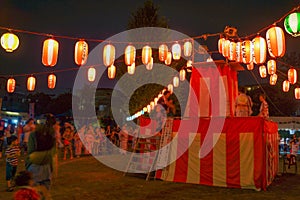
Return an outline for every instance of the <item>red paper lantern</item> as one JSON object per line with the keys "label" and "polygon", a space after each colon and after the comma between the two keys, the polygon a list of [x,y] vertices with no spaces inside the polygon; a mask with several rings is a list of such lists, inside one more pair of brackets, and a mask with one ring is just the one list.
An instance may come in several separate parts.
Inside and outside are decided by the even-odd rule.
{"label": "red paper lantern", "polygon": [[36,82],[36,78],[34,76],[30,76],[29,78],[28,76],[27,83],[27,90],[30,91],[34,91],[35,89]]}
{"label": "red paper lantern", "polygon": [[172,61],[172,53],[170,52],[167,53],[167,59],[166,57],[165,63],[166,65],[170,65]]}
{"label": "red paper lantern", "polygon": [[218,50],[220,54],[224,54],[222,53],[223,51],[223,44],[225,40],[225,38],[220,38],[218,41]]}
{"label": "red paper lantern", "polygon": [[259,73],[261,77],[262,78],[266,78],[267,76],[267,70],[265,65],[261,65],[259,68]]}
{"label": "red paper lantern", "polygon": [[7,91],[8,93],[12,93],[16,90],[15,89],[16,82],[14,78],[9,78],[7,81]]}
{"label": "red paper lantern", "polygon": [[293,68],[290,68],[288,71],[288,79],[291,84],[295,84],[297,81],[297,70]]}
{"label": "red paper lantern", "polygon": [[275,58],[278,57],[283,57],[285,53],[285,38],[283,30],[280,27],[274,26],[270,28],[269,28],[266,33],[266,37],[268,49],[270,56]]}
{"label": "red paper lantern", "polygon": [[108,44],[104,46],[103,53],[103,62],[106,67],[110,66],[114,63],[115,57],[115,47],[113,45],[109,44]]}
{"label": "red paper lantern", "polygon": [[135,61],[136,55],[136,48],[132,45],[128,45],[125,49],[124,55],[125,59],[125,64],[128,66],[132,65]]}
{"label": "red paper lantern", "polygon": [[267,64],[268,74],[271,75],[276,73],[276,61],[272,59],[268,61]]}
{"label": "red paper lantern", "polygon": [[42,59],[42,61],[43,65],[51,67],[55,66],[57,62],[58,56],[58,51],[59,45],[57,41],[51,38],[47,39],[46,39],[43,44]]}
{"label": "red paper lantern", "polygon": [[229,60],[234,61],[236,61],[236,43],[234,42],[230,42],[229,47]]}
{"label": "red paper lantern", "polygon": [[56,75],[55,74],[52,74],[48,75],[48,88],[50,89],[54,89],[56,85]]}
{"label": "red paper lantern", "polygon": [[222,48],[222,55],[227,58],[228,56],[229,58],[229,49],[230,41],[226,39],[223,43]]}
{"label": "red paper lantern", "polygon": [[148,70],[152,70],[153,66],[153,58],[152,56],[150,61],[146,66],[147,71]]}
{"label": "red paper lantern", "polygon": [[162,62],[166,60],[168,52],[168,46],[164,44],[163,44],[159,46],[159,60]]}
{"label": "red paper lantern", "polygon": [[288,92],[290,87],[290,82],[287,80],[283,81],[283,83],[282,88],[284,92]]}
{"label": "red paper lantern", "polygon": [[133,75],[135,72],[135,63],[134,63],[131,65],[127,66],[127,70],[128,74],[129,74]]}
{"label": "red paper lantern", "polygon": [[147,65],[151,60],[152,54],[152,50],[150,46],[147,45],[143,47],[142,52],[142,61],[144,65]]}
{"label": "red paper lantern", "polygon": [[254,65],[253,62],[249,62],[251,63],[247,64],[247,69],[249,70],[253,70],[254,69]]}
{"label": "red paper lantern", "polygon": [[295,87],[294,94],[295,92],[295,97],[296,99],[300,99],[300,89],[298,86],[296,89]]}
{"label": "red paper lantern", "polygon": [[115,77],[116,71],[116,67],[113,65],[112,65],[108,67],[108,78],[110,79],[114,79]]}
{"label": "red paper lantern", "polygon": [[86,42],[82,40],[78,41],[77,41],[75,45],[75,49],[74,58],[76,64],[80,66],[86,64],[88,57],[88,46],[87,42]]}
{"label": "red paper lantern", "polygon": [[253,62],[256,64],[261,64],[265,63],[266,59],[266,42],[264,38],[260,36],[256,36],[252,41],[253,47]]}
{"label": "red paper lantern", "polygon": [[270,77],[270,85],[276,85],[277,79],[277,74],[272,74]]}
{"label": "red paper lantern", "polygon": [[90,67],[88,70],[88,75],[87,73],[88,77],[88,81],[90,82],[93,82],[95,80],[96,74],[96,69],[94,67]]}
{"label": "red paper lantern", "polygon": [[237,42],[236,45],[236,62],[242,62],[242,42]]}
{"label": "red paper lantern", "polygon": [[241,47],[242,53],[242,62],[245,64],[250,64],[248,63],[252,62],[252,54],[253,56],[252,50],[252,46],[251,48],[252,42],[249,40],[244,40],[242,43],[242,49]]}

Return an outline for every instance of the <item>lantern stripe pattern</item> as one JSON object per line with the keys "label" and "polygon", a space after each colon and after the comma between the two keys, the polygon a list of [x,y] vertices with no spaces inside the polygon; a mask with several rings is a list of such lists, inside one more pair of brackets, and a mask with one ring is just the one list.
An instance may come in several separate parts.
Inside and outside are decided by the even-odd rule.
{"label": "lantern stripe pattern", "polygon": [[267,76],[267,71],[265,65],[261,65],[259,68],[259,73],[261,77],[262,78],[266,78]]}
{"label": "lantern stripe pattern", "polygon": [[128,66],[132,65],[135,61],[136,55],[136,48],[132,45],[128,45],[125,49],[124,55],[125,63]]}
{"label": "lantern stripe pattern", "polygon": [[242,53],[241,48],[242,46],[242,42],[237,42],[236,45],[236,62],[242,62]]}
{"label": "lantern stripe pattern", "polygon": [[297,81],[297,70],[293,68],[292,68],[288,70],[288,80],[291,84],[295,84]]}
{"label": "lantern stripe pattern", "polygon": [[179,85],[179,79],[176,75],[173,79],[173,85],[174,87],[178,87]]}
{"label": "lantern stripe pattern", "polygon": [[170,52],[167,53],[167,59],[166,57],[165,63],[166,65],[170,65],[172,61],[172,53]]}
{"label": "lantern stripe pattern", "polygon": [[14,78],[9,78],[7,81],[7,91],[8,93],[12,93],[16,90],[15,89],[16,82]]}
{"label": "lantern stripe pattern", "polygon": [[186,41],[184,44],[184,56],[189,57],[192,55],[192,43],[190,41]]}
{"label": "lantern stripe pattern", "polygon": [[152,50],[150,46],[147,45],[143,47],[142,52],[142,61],[144,65],[147,65],[151,60],[152,54]]}
{"label": "lantern stripe pattern", "polygon": [[95,80],[96,74],[96,69],[94,67],[90,67],[88,70],[88,80],[89,82],[93,82]]}
{"label": "lantern stripe pattern", "polygon": [[270,56],[275,58],[278,57],[283,57],[285,53],[285,38],[283,30],[279,27],[275,26],[267,30],[266,35],[267,44],[268,48],[268,53],[269,51]]}
{"label": "lantern stripe pattern", "polygon": [[181,48],[180,44],[176,43],[172,45],[172,50],[171,48],[172,52],[173,58],[175,60],[179,60],[181,56]]}
{"label": "lantern stripe pattern", "polygon": [[275,85],[277,81],[277,74],[272,74],[270,77],[270,85]]}
{"label": "lantern stripe pattern", "polygon": [[108,67],[108,78],[110,79],[114,79],[115,77],[116,71],[116,67],[113,65],[112,65]]}
{"label": "lantern stripe pattern", "polygon": [[18,48],[19,44],[19,40],[17,36],[14,34],[10,33],[6,33],[1,36],[1,45],[7,52],[11,52]]}
{"label": "lantern stripe pattern", "polygon": [[294,37],[300,36],[300,13],[298,12],[294,12],[296,13],[292,13],[286,17],[284,21],[284,25],[286,32]]}
{"label": "lantern stripe pattern", "polygon": [[241,54],[242,52],[242,62],[245,64],[250,64],[248,63],[252,62],[252,54],[253,56],[252,49],[252,42],[249,40],[244,40],[242,43]]}
{"label": "lantern stripe pattern", "polygon": [[113,64],[115,59],[115,47],[113,45],[109,44],[108,44],[104,46],[103,53],[103,62],[106,67],[107,67]]}
{"label": "lantern stripe pattern", "polygon": [[35,89],[36,82],[36,78],[32,76],[30,76],[29,78],[28,76],[27,83],[27,87],[28,91],[34,91]]}
{"label": "lantern stripe pattern", "polygon": [[229,49],[230,41],[226,39],[226,40],[223,41],[222,48],[222,55],[227,58],[228,56],[229,58]]}
{"label": "lantern stripe pattern", "polygon": [[43,65],[51,67],[55,66],[57,62],[58,56],[58,51],[59,45],[57,41],[53,39],[49,38],[50,39],[46,39],[43,44],[42,61]]}
{"label": "lantern stripe pattern", "polygon": [[225,39],[226,38],[220,38],[218,41],[218,50],[220,54],[223,54],[223,46]]}
{"label": "lantern stripe pattern", "polygon": [[283,81],[283,85],[282,86],[283,92],[288,92],[290,87],[290,82],[288,80],[284,80],[286,81]]}
{"label": "lantern stripe pattern", "polygon": [[276,73],[276,61],[272,59],[268,61],[267,64],[268,74],[271,75]]}
{"label": "lantern stripe pattern", "polygon": [[261,64],[265,63],[266,59],[266,42],[264,38],[259,36],[257,36],[252,40],[253,48],[253,62],[256,64]]}
{"label": "lantern stripe pattern", "polygon": [[234,42],[230,42],[229,47],[229,60],[234,61],[236,60],[236,43]]}
{"label": "lantern stripe pattern", "polygon": [[86,64],[88,56],[88,46],[87,42],[86,42],[82,40],[78,41],[77,41],[75,45],[75,49],[74,58],[76,64],[80,66]]}
{"label": "lantern stripe pattern", "polygon": [[181,69],[179,73],[179,77],[180,81],[184,81],[186,78],[186,71],[183,69]]}
{"label": "lantern stripe pattern", "polygon": [[54,89],[56,85],[56,75],[55,74],[52,74],[48,75],[48,88],[50,89]]}
{"label": "lantern stripe pattern", "polygon": [[163,44],[159,46],[159,60],[162,62],[166,60],[167,58],[168,50],[168,46],[164,44]]}

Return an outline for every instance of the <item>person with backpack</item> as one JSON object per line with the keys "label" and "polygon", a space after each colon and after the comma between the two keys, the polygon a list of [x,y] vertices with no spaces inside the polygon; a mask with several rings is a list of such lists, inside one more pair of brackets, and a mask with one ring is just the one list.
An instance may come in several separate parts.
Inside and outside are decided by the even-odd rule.
{"label": "person with backpack", "polygon": [[40,185],[41,186],[45,186],[50,191],[51,180],[53,169],[53,159],[55,155],[56,151],[56,144],[55,131],[53,127],[55,125],[56,121],[55,117],[51,114],[47,114],[45,123],[37,126],[35,131],[30,134],[28,141],[28,154],[25,165],[27,170],[33,174],[33,179],[36,186]]}

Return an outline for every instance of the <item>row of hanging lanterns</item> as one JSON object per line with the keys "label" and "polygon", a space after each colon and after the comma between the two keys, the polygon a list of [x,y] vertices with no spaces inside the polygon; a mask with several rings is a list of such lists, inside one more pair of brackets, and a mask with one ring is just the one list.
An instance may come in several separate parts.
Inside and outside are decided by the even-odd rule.
{"label": "row of hanging lanterns", "polygon": [[[27,90],[29,91],[33,91],[35,90],[36,82],[36,78],[32,75],[27,78]],[[16,85],[16,80],[13,78],[9,78],[7,81],[7,92],[9,93],[13,93],[15,91]],[[56,85],[56,75],[54,74],[49,74],[47,80],[49,90],[50,89],[54,89]]]}

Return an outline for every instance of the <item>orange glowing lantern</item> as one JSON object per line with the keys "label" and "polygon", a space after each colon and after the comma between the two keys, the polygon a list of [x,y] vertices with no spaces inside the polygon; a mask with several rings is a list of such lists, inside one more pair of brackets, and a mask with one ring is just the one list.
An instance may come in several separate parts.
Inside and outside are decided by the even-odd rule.
{"label": "orange glowing lantern", "polygon": [[298,86],[296,89],[295,87],[294,94],[295,92],[295,97],[296,99],[300,99],[300,89]]}
{"label": "orange glowing lantern", "polygon": [[76,64],[80,66],[86,64],[88,57],[88,46],[87,42],[86,42],[82,40],[78,41],[77,41],[75,45],[75,49],[74,58]]}
{"label": "orange glowing lantern", "polygon": [[28,76],[27,83],[27,90],[30,91],[34,91],[35,89],[36,82],[36,78],[34,76],[30,76],[29,78]]}
{"label": "orange glowing lantern", "polygon": [[241,51],[242,47],[242,42],[237,42],[236,45],[236,62],[242,62],[242,49]]}
{"label": "orange glowing lantern", "polygon": [[136,55],[136,48],[132,45],[128,45],[125,49],[124,58],[125,56],[125,64],[128,66],[132,65],[135,61]]}
{"label": "orange glowing lantern", "polygon": [[242,62],[245,64],[250,64],[248,63],[252,62],[252,42],[249,40],[244,40],[242,43],[242,49],[241,47],[242,53]]}
{"label": "orange glowing lantern", "polygon": [[234,61],[236,60],[236,43],[234,42],[230,42],[229,47],[229,60]]}
{"label": "orange glowing lantern", "polygon": [[267,64],[268,74],[271,75],[276,73],[276,61],[272,59],[268,61]]}
{"label": "orange glowing lantern", "polygon": [[267,70],[265,65],[261,65],[259,68],[259,73],[261,77],[262,78],[266,78],[267,76]]}
{"label": "orange glowing lantern", "polygon": [[168,52],[168,46],[164,44],[163,44],[159,46],[159,60],[162,62],[166,60]]}
{"label": "orange glowing lantern", "polygon": [[270,85],[275,85],[277,81],[277,74],[272,74],[270,77]]}
{"label": "orange glowing lantern", "polygon": [[173,84],[170,84],[167,86],[168,90],[168,92],[169,90],[172,95],[173,91]]}
{"label": "orange glowing lantern", "polygon": [[143,47],[142,52],[142,61],[144,65],[147,65],[151,60],[152,54],[152,50],[150,46],[147,45]]}
{"label": "orange glowing lantern", "polygon": [[290,87],[290,82],[288,80],[284,80],[286,81],[283,81],[283,85],[282,86],[283,92],[288,92]]}
{"label": "orange glowing lantern", "polygon": [[50,89],[54,89],[56,85],[56,75],[55,74],[52,74],[48,75],[48,88]]}
{"label": "orange glowing lantern", "polygon": [[175,60],[179,60],[181,56],[181,48],[180,44],[176,43],[172,45],[172,49],[171,49],[174,61]]}
{"label": "orange glowing lantern", "polygon": [[112,65],[108,67],[108,78],[110,79],[114,79],[116,74],[116,67],[113,65]]}
{"label": "orange glowing lantern", "polygon": [[12,52],[18,48],[19,44],[19,40],[17,36],[15,34],[11,33],[6,33],[1,36],[1,46],[8,52]]}
{"label": "orange glowing lantern", "polygon": [[170,65],[172,60],[172,53],[170,52],[167,53],[167,59],[166,57],[165,63],[166,65]]}
{"label": "orange glowing lantern", "polygon": [[223,46],[225,39],[226,38],[220,38],[218,41],[218,50],[220,54],[224,54],[222,53],[223,51]]}
{"label": "orange glowing lantern", "polygon": [[247,69],[249,70],[253,70],[254,68],[254,63],[253,62],[249,62],[251,63],[247,64]]}
{"label": "orange glowing lantern", "polygon": [[15,89],[16,82],[14,78],[9,78],[7,81],[7,91],[8,93],[12,93],[16,90]]}
{"label": "orange glowing lantern", "polygon": [[43,44],[42,59],[42,61],[43,65],[51,67],[55,66],[57,62],[58,57],[58,53],[59,45],[57,41],[51,38],[47,39],[46,39]]}
{"label": "orange glowing lantern", "polygon": [[128,74],[129,74],[133,75],[135,72],[135,63],[132,63],[132,65],[127,66],[127,70]]}
{"label": "orange glowing lantern", "polygon": [[88,75],[88,80],[89,82],[93,82],[95,80],[96,76],[96,69],[93,67],[89,67],[87,75]]}
{"label": "orange glowing lantern", "polygon": [[179,79],[176,75],[173,79],[173,85],[174,87],[178,87],[179,85]]}
{"label": "orange glowing lantern", "polygon": [[229,50],[230,42],[227,38],[223,43],[222,48],[222,55],[227,58],[228,56],[229,58]]}
{"label": "orange glowing lantern", "polygon": [[179,73],[179,77],[180,81],[184,81],[186,78],[186,71],[183,69],[181,69]]}
{"label": "orange glowing lantern", "polygon": [[148,70],[152,70],[153,66],[153,58],[152,56],[150,61],[146,66],[147,71]]}
{"label": "orange glowing lantern", "polygon": [[265,63],[266,59],[266,42],[264,38],[260,36],[256,36],[252,41],[253,47],[253,62],[256,64],[261,64]]}
{"label": "orange glowing lantern", "polygon": [[269,28],[266,33],[266,37],[268,49],[270,56],[275,58],[278,57],[283,57],[285,53],[285,38],[283,30],[280,27],[274,26],[270,28]]}
{"label": "orange glowing lantern", "polygon": [[115,57],[115,47],[113,45],[109,44],[108,44],[104,46],[103,53],[103,62],[106,67],[110,66],[114,63]]}
{"label": "orange glowing lantern", "polygon": [[297,70],[293,68],[290,68],[288,71],[288,79],[291,84],[295,84],[297,81]]}
{"label": "orange glowing lantern", "polygon": [[184,56],[189,57],[192,55],[192,43],[190,41],[186,41],[184,44],[183,48],[184,52]]}

